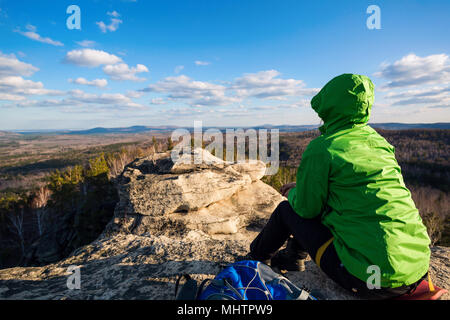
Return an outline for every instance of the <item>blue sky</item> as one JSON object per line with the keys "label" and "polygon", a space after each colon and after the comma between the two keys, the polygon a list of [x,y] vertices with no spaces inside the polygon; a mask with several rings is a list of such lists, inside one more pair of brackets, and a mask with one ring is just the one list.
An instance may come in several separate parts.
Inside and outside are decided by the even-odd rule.
{"label": "blue sky", "polygon": [[[41,1],[0,1],[0,130],[79,129],[99,126],[114,127],[136,125],[169,125],[192,126],[194,120],[202,120],[204,126],[243,126],[265,124],[318,124],[319,120],[308,104],[311,98],[329,79],[342,73],[356,73],[368,75],[376,85],[376,96],[371,122],[450,122],[450,61],[449,57],[450,1],[375,1],[223,0],[191,0]],[[81,11],[81,30],[68,30],[66,8],[72,4],[78,5]],[[380,7],[381,29],[369,29],[365,21],[372,15],[365,12],[370,4]]]}

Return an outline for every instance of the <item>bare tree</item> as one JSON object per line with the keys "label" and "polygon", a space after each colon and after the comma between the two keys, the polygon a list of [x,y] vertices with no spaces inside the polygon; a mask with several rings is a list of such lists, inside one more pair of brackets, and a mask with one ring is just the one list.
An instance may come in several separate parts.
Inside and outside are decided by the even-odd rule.
{"label": "bare tree", "polygon": [[22,256],[23,257],[25,252],[24,239],[24,229],[23,222],[24,212],[24,208],[21,208],[17,211],[19,212],[15,211],[10,212],[7,216],[13,228],[13,232],[18,236],[20,245],[21,246]]}
{"label": "bare tree", "polygon": [[34,210],[36,217],[37,225],[39,236],[41,236],[43,232],[42,223],[43,218],[46,213],[46,207],[47,203],[50,198],[51,194],[51,191],[46,187],[41,187],[36,193],[33,199],[32,203],[32,207]]}

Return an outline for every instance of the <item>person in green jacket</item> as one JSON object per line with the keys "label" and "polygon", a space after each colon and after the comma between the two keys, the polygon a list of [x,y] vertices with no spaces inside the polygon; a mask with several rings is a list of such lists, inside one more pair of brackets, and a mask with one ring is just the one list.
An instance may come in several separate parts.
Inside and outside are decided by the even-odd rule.
{"label": "person in green jacket", "polygon": [[[263,229],[250,246],[250,257],[287,270],[304,270],[304,258],[309,254],[314,262],[332,279],[344,288],[364,298],[390,298],[411,292],[428,273],[430,254],[428,234],[404,181],[394,153],[394,147],[367,124],[374,99],[374,85],[367,76],[352,74],[343,74],[329,81],[311,101],[311,105],[323,121],[323,125],[319,128],[321,135],[310,143],[304,152],[297,173],[297,182],[282,186],[281,193],[289,199],[280,203]],[[278,251],[287,240],[287,249]]]}

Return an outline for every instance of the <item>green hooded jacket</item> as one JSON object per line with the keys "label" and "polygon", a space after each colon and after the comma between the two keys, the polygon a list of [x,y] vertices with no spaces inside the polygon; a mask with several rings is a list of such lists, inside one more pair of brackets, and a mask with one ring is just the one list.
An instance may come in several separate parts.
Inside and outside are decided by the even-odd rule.
{"label": "green hooded jacket", "polygon": [[410,194],[404,183],[400,168],[394,154],[394,147],[367,124],[374,99],[374,85],[368,77],[359,75],[343,74],[329,81],[311,101],[311,106],[325,123],[319,128],[322,134],[311,142],[303,153],[302,160],[298,169],[296,187],[289,192],[288,199],[293,209],[303,218],[313,218],[321,215],[322,223],[329,228],[334,237],[333,243],[340,260],[349,273],[365,282],[373,273],[373,269],[368,267],[374,265],[379,267],[382,287],[397,287],[414,283],[428,271],[430,255],[430,241],[425,227]]}

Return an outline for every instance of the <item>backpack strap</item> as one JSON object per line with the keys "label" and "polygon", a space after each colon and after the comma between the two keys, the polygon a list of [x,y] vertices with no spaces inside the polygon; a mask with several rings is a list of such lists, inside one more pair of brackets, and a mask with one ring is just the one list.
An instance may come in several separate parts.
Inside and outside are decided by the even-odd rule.
{"label": "backpack strap", "polygon": [[333,242],[334,238],[335,237],[332,237],[327,241],[318,249],[315,257],[315,261],[316,265],[320,268],[320,261],[322,256],[329,245]]}
{"label": "backpack strap", "polygon": [[[176,280],[175,289],[175,299],[178,300],[192,300],[196,299],[197,295],[197,282],[188,274],[183,274]],[[181,289],[179,294],[178,295],[178,290],[180,283],[181,279],[186,279],[186,280]]]}
{"label": "backpack strap", "polygon": [[197,291],[196,298],[194,299],[198,300],[205,287],[208,282],[211,282],[212,285],[215,285],[219,287],[225,287],[234,293],[239,299],[244,300],[245,300],[243,297],[236,288],[232,287],[234,286],[228,282],[227,279],[206,279],[201,282]]}
{"label": "backpack strap", "polygon": [[195,300],[198,300],[201,294],[202,293],[205,286],[208,282],[212,281],[212,279],[206,279],[202,281],[199,286],[196,294]]}
{"label": "backpack strap", "polygon": [[228,289],[229,289],[235,293],[241,300],[245,300],[244,298],[235,287],[228,282],[227,279],[223,279],[224,283]]}
{"label": "backpack strap", "polygon": [[308,300],[309,296],[310,298],[310,293],[307,291],[303,289],[302,288],[300,295],[295,299],[298,300]]}
{"label": "backpack strap", "polygon": [[430,292],[434,292],[435,290],[435,288],[432,282],[431,277],[429,272],[428,275],[428,283]]}
{"label": "backpack strap", "polygon": [[177,296],[179,286],[181,279],[185,278],[186,280],[187,281],[192,279],[190,275],[188,274],[184,274],[180,276],[179,276],[176,281],[175,286],[175,296]]}

